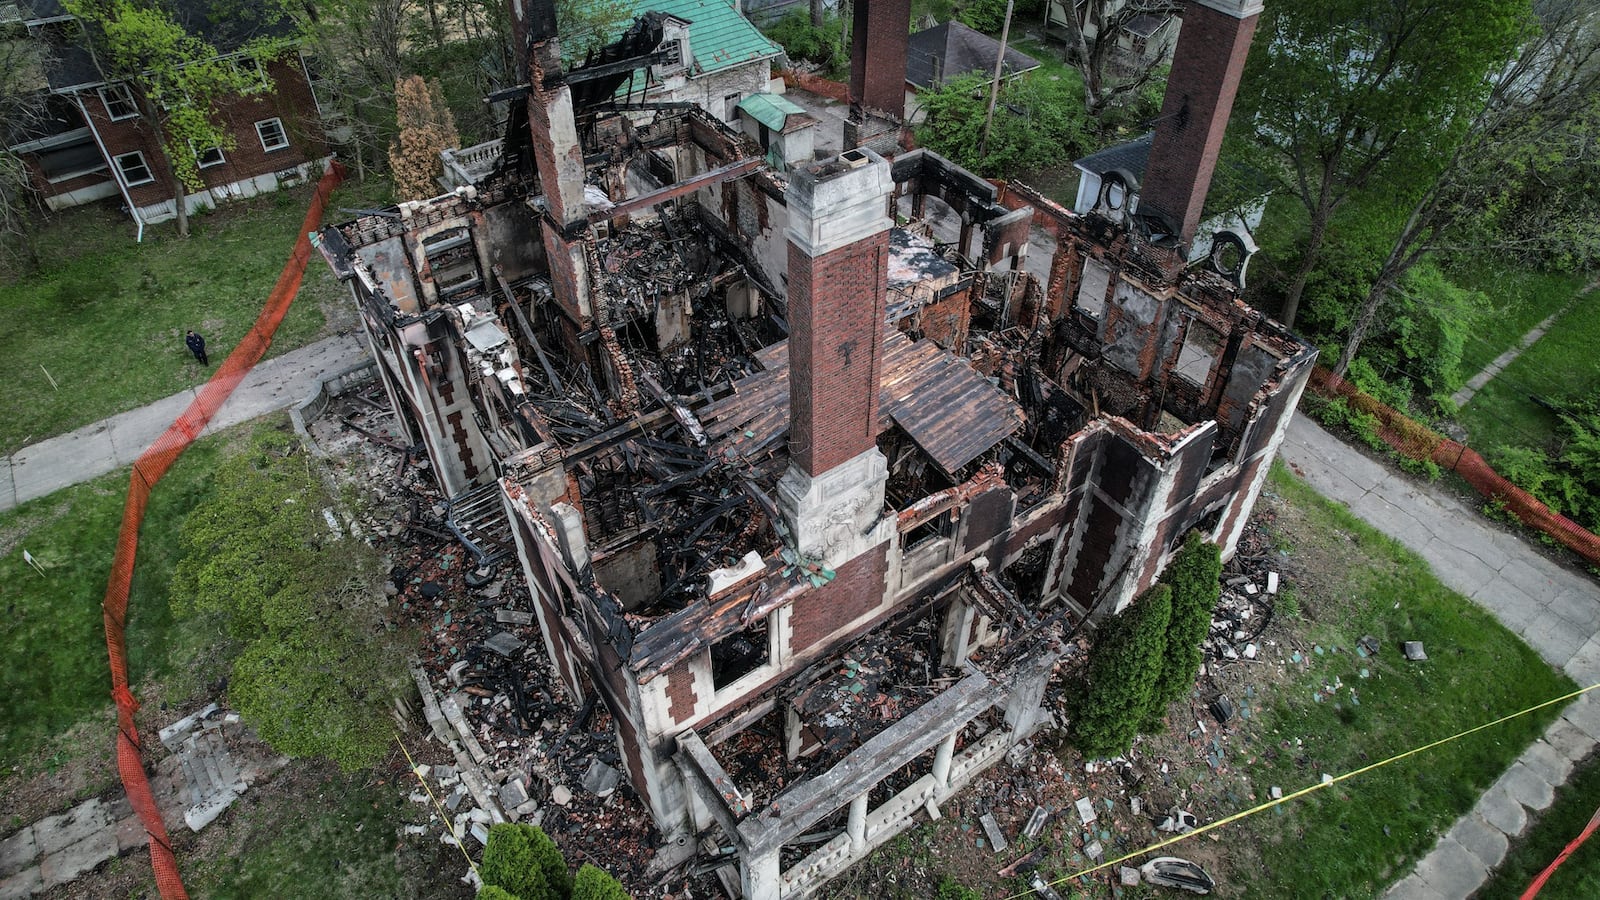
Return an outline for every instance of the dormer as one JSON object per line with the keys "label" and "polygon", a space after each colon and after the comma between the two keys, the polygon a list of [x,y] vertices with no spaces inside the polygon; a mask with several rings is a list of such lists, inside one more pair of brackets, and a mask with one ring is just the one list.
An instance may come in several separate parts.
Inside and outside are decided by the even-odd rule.
{"label": "dormer", "polygon": [[661,62],[651,67],[652,81],[661,82],[685,78],[693,72],[693,58],[690,40],[690,22],[672,15],[666,15],[663,20],[663,38],[658,50],[666,56]]}

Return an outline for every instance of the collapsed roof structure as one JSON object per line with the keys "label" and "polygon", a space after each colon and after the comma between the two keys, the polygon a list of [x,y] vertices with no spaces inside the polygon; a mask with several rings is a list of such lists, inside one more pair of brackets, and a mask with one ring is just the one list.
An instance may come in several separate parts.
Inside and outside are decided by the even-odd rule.
{"label": "collapsed roof structure", "polygon": [[[1152,583],[1191,528],[1232,552],[1313,363],[1315,350],[1241,302],[1226,239],[1204,267],[1184,263],[1260,2],[1203,0],[1191,3],[1137,219],[1106,203],[1082,217],[1021,186],[998,187],[925,150],[899,152],[889,80],[900,97],[909,0],[857,3],[851,141],[864,143],[825,161],[775,166],[793,123],[753,140],[691,104],[617,104],[617,81],[659,57],[661,22],[648,15],[589,66],[563,72],[549,0],[510,0],[526,79],[495,171],[473,186],[324,230],[319,248],[350,287],[389,399],[451,501],[453,529],[487,564],[513,556],[525,575],[550,664],[574,699],[597,698],[610,710],[627,775],[669,848],[709,836],[737,856],[736,892],[758,899],[802,896],[941,804],[1041,725],[1041,702],[1071,629],[1117,612]],[[1022,271],[1033,227],[1055,239],[1046,284]],[[935,245],[920,222],[933,206],[963,223],[954,246]],[[720,749],[762,747],[755,771]]]}

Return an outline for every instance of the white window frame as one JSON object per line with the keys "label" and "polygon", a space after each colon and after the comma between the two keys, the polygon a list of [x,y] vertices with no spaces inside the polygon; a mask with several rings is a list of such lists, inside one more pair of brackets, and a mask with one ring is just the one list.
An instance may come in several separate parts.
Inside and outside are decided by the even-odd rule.
{"label": "white window frame", "polygon": [[237,71],[247,76],[254,70],[255,84],[245,89],[242,93],[247,94],[254,94],[266,89],[268,85],[267,75],[259,60],[252,56],[237,56],[227,59],[228,63]]}
{"label": "white window frame", "polygon": [[[113,156],[113,161],[116,166],[118,175],[126,187],[131,187],[151,183],[155,181],[154,175],[141,151],[132,151]],[[145,177],[140,180],[132,180],[128,173],[128,168],[123,162],[130,157],[137,157],[137,165],[144,170]]]}
{"label": "white window frame", "polygon": [[[204,169],[226,163],[225,153],[220,146],[194,149],[198,169]],[[215,152],[215,159],[209,162],[206,161],[207,154]]]}
{"label": "white window frame", "polygon": [[[103,86],[98,89],[98,93],[108,116],[111,121],[121,121],[138,117],[139,113],[137,103],[130,88],[124,83],[116,83]],[[113,108],[113,99],[120,104],[125,104],[130,111],[119,115]],[[113,95],[108,98],[108,92]]]}
{"label": "white window frame", "polygon": [[[255,128],[264,151],[273,152],[289,148],[290,142],[280,116],[254,122]],[[272,122],[276,128],[278,136],[281,142],[269,145],[266,133],[263,132],[263,126]]]}

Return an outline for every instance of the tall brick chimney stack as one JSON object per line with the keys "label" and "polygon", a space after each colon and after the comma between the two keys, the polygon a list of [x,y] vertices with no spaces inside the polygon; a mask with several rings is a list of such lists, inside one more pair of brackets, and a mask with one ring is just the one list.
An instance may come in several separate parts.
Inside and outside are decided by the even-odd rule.
{"label": "tall brick chimney stack", "polygon": [[855,147],[881,134],[896,132],[904,117],[910,14],[910,0],[856,0],[852,9],[850,92],[850,114],[845,125],[844,143],[848,147]]}
{"label": "tall brick chimney stack", "polygon": [[517,71],[529,88],[526,100],[534,163],[543,192],[544,214],[541,218],[541,234],[549,262],[553,296],[565,314],[564,339],[570,352],[581,353],[577,335],[588,328],[592,310],[582,245],[577,240],[588,228],[583,198],[585,170],[569,87],[563,79],[554,0],[508,0],[512,31],[518,52]]}
{"label": "tall brick chimney stack", "polygon": [[1159,213],[1177,232],[1182,246],[1187,249],[1196,231],[1250,46],[1263,5],[1262,0],[1188,0],[1140,197],[1139,212],[1144,215]]}
{"label": "tall brick chimney stack", "polygon": [[838,566],[882,539],[871,534],[881,515],[888,466],[876,443],[889,249],[888,197],[893,187],[889,164],[870,149],[860,148],[792,173],[788,187],[788,278],[790,397],[790,468],[779,484],[780,505],[800,551]]}

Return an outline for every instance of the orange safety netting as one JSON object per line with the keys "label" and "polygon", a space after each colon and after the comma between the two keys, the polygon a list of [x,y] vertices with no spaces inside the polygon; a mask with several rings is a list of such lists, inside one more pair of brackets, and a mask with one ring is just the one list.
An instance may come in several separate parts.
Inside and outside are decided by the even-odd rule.
{"label": "orange safety netting", "polygon": [[1343,398],[1352,409],[1373,415],[1379,422],[1378,435],[1396,451],[1412,459],[1429,460],[1443,468],[1455,471],[1483,496],[1499,503],[1525,526],[1542,532],[1593,564],[1600,565],[1600,536],[1550,509],[1543,503],[1499,474],[1472,448],[1438,434],[1333,375],[1328,369],[1317,368],[1311,378],[1311,388],[1322,396]]}
{"label": "orange safety netting", "polygon": [[329,194],[344,176],[344,169],[336,162],[320,180],[294,248],[254,326],[217,369],[185,411],[134,463],[114,559],[103,603],[103,614],[112,681],[112,695],[118,710],[117,765],[129,801],[149,835],[152,864],[162,898],[187,898],[164,824],[143,765],[139,735],[133,717],[139,705],[129,689],[124,631],[139,533],[151,491],[176,460],[200,434],[250,369],[262,358],[298,290],[312,249],[308,233],[319,225]]}

